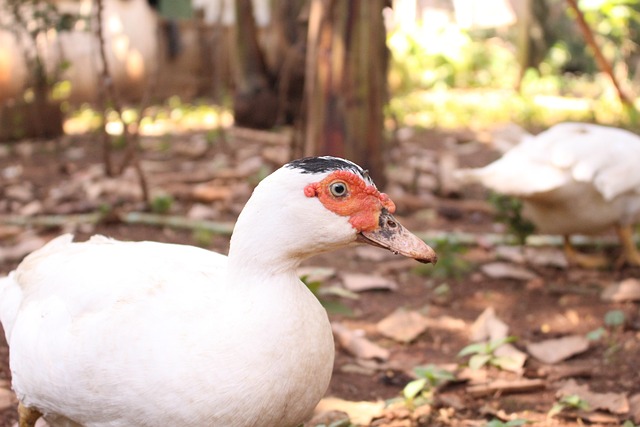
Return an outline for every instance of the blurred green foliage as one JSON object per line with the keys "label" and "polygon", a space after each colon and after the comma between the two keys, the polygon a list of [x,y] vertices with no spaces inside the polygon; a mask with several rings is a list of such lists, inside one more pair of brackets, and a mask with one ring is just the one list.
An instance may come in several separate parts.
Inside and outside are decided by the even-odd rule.
{"label": "blurred green foliage", "polygon": [[[190,103],[184,102],[177,96],[173,96],[162,103],[147,107],[140,122],[143,134],[156,136],[165,135],[171,135],[176,132],[195,131],[207,131],[207,141],[213,144],[222,137],[222,129],[234,122],[229,108],[211,104],[208,100],[198,100]],[[67,123],[68,133],[81,133],[95,131],[102,127],[102,117],[100,112],[87,103],[69,112]],[[123,118],[126,124],[134,123],[141,113],[138,108],[128,107],[123,109]],[[119,114],[111,108],[107,114],[106,121],[111,124],[120,124]],[[115,128],[114,134],[121,133],[121,126]]]}
{"label": "blurred green foliage", "polygon": [[624,311],[617,309],[606,311],[603,321],[604,325],[596,329],[591,331],[586,334],[587,339],[591,341],[599,341],[603,340],[606,347],[606,349],[603,354],[605,363],[612,363],[615,355],[621,350],[623,343],[622,337],[627,319]]}
{"label": "blurred green foliage", "polygon": [[357,296],[350,295],[343,293],[335,293],[335,287],[330,288],[326,288],[322,282],[318,280],[311,280],[308,275],[304,275],[300,277],[300,279],[314,295],[322,305],[329,313],[338,315],[351,316],[353,315],[352,310],[347,306],[341,302],[334,299],[326,298],[328,296],[346,296],[348,299],[352,297],[357,298]]}
{"label": "blurred green foliage", "polygon": [[150,205],[151,211],[155,213],[161,214],[165,214],[169,212],[174,204],[174,198],[169,194],[160,194],[152,198]]}
{"label": "blurred green foliage", "polygon": [[391,34],[388,40],[388,45],[393,54],[389,80],[392,93],[399,95],[407,94],[415,90],[426,89],[464,88],[479,87],[506,87],[514,85],[517,75],[516,58],[505,42],[498,38],[479,40],[471,37],[469,33],[455,26],[449,26],[434,30],[421,26],[415,26],[408,29],[400,29]]}
{"label": "blurred green foliage", "polygon": [[488,365],[494,366],[501,369],[513,369],[518,368],[518,362],[509,356],[499,356],[494,352],[503,345],[516,341],[516,337],[511,336],[492,341],[474,343],[466,346],[458,353],[458,357],[471,356],[468,361],[469,368],[476,370]]}
{"label": "blurred green foliage", "polygon": [[[565,4],[546,0],[536,0],[544,4],[532,15],[540,34],[534,58],[527,61],[528,68],[520,76],[516,26],[495,30],[464,30],[449,22],[403,25],[390,32],[387,42],[392,54],[389,78],[391,98],[387,113],[403,126],[459,128],[464,127],[481,127],[502,122],[517,122],[527,127],[546,127],[561,121],[591,121],[620,126],[633,126],[633,121],[621,103],[607,76],[600,73],[579,29]],[[638,48],[640,37],[640,0],[581,0],[579,5],[607,59],[614,67],[614,72],[629,93],[638,93],[640,52]]]}
{"label": "blurred green foliage", "polygon": [[507,231],[514,235],[519,245],[524,245],[528,236],[534,233],[535,229],[534,224],[522,216],[523,203],[520,199],[513,197],[492,192],[489,193],[489,201],[495,210],[495,219],[507,226]]}
{"label": "blurred green foliage", "polygon": [[[604,54],[612,61],[632,65],[630,61],[638,60],[638,44],[640,33],[640,1],[636,0],[580,0],[579,6],[591,28],[600,36],[600,41],[603,45]],[[629,67],[628,71],[632,78],[636,71],[635,67]]]}
{"label": "blurred green foliage", "polygon": [[589,404],[583,398],[575,394],[573,395],[564,396],[558,400],[547,414],[549,418],[553,417],[560,413],[565,409],[582,410],[589,410]]}
{"label": "blurred green foliage", "polygon": [[[443,238],[431,243],[430,244],[438,254],[439,258],[437,265],[424,264],[420,264],[413,268],[412,272],[417,275],[442,279],[450,278],[455,279],[460,279],[472,270],[473,266],[470,262],[461,257],[467,250],[466,246],[453,239],[447,238]],[[450,292],[450,287],[446,286],[436,288],[435,292],[440,295]]]}
{"label": "blurred green foliage", "polygon": [[[533,24],[528,32],[540,31],[532,57],[526,62],[528,68],[521,73],[520,68],[517,26],[497,29],[467,30],[460,28],[452,21],[412,23],[400,25],[388,33],[387,44],[391,52],[389,76],[390,99],[386,113],[402,126],[456,128],[483,128],[497,123],[516,122],[528,128],[546,127],[561,121],[590,121],[626,127],[633,125],[632,117],[628,116],[607,76],[599,73],[594,59],[565,3],[552,0],[534,0]],[[581,0],[579,4],[605,55],[628,94],[640,93],[640,52],[638,45],[640,38],[640,0]],[[126,108],[124,121],[131,124],[142,113],[141,127],[143,135],[159,135],[176,131],[217,130],[232,124],[229,99],[223,100],[221,107],[212,106],[210,100],[198,100],[186,103],[176,95],[157,105],[150,106],[143,112]],[[88,107],[70,110],[71,133],[82,132],[101,127],[99,114]],[[70,82],[54,80],[56,84],[53,91],[55,99],[64,99],[71,91]],[[66,15],[58,24],[48,17],[41,27],[66,29],[72,21]],[[207,135],[211,142],[217,142],[221,137],[215,131]],[[49,3],[42,0],[28,0],[44,7]],[[109,122],[120,120],[109,114]],[[7,4],[20,4],[19,0],[12,0]],[[62,63],[58,73],[69,65]]]}
{"label": "blurred green foliage", "polygon": [[486,424],[486,427],[511,427],[520,426],[534,422],[525,419],[517,418],[516,419],[505,421],[498,419],[493,419]]}
{"label": "blurred green foliage", "polygon": [[425,404],[430,404],[433,399],[435,389],[446,382],[455,380],[455,374],[449,371],[432,364],[414,368],[416,379],[411,381],[405,385],[402,392],[406,406],[411,408]]}

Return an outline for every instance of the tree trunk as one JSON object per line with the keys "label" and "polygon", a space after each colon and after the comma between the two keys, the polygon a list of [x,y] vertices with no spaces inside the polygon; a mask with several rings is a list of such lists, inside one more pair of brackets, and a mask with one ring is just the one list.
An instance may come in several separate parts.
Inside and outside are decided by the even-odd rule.
{"label": "tree trunk", "polygon": [[348,158],[364,167],[380,185],[384,186],[383,154],[384,150],[383,127],[383,108],[387,98],[386,82],[388,55],[385,42],[385,31],[382,12],[386,0],[312,0],[310,12],[307,50],[306,91],[306,107],[307,111],[305,131],[304,155],[331,155]]}
{"label": "tree trunk", "polygon": [[234,118],[237,125],[255,128],[272,128],[275,124],[278,110],[277,105],[278,99],[266,65],[264,56],[258,44],[258,30],[254,19],[253,8],[251,0],[235,0],[236,12],[236,52],[234,110]]}

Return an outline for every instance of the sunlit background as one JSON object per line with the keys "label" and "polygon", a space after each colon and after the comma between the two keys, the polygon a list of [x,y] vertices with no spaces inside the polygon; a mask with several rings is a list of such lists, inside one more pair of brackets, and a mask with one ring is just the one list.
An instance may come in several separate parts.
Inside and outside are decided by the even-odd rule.
{"label": "sunlit background", "polygon": [[[388,126],[404,126],[482,129],[511,121],[540,128],[565,120],[588,120],[634,127],[636,121],[625,112],[610,78],[599,69],[564,2],[538,2],[545,10],[524,0],[396,0],[384,13],[391,59],[388,74],[390,97],[387,110]],[[152,102],[146,103],[139,129],[142,135],[160,135],[170,132],[203,130],[232,125],[229,96],[232,89],[234,12],[233,1],[159,1],[154,10],[145,0],[105,1],[104,26],[106,54],[114,84],[125,101],[124,122],[132,123],[138,116],[145,90],[152,84]],[[101,125],[101,114],[95,109],[100,97],[101,65],[98,42],[94,35],[96,4],[90,0],[52,2],[56,12],[49,21],[34,17],[17,31],[12,1],[2,0],[0,12],[0,103],[7,105],[34,98],[33,83],[37,60],[42,60],[53,100],[61,101],[66,134],[84,133]],[[615,75],[636,104],[638,87],[636,34],[639,13],[637,1],[583,0],[579,5]],[[262,42],[266,47],[277,33],[268,1],[254,0],[254,13]],[[109,134],[121,134],[123,123],[116,114],[107,114]],[[29,8],[45,2],[22,2],[22,16],[30,16]]]}

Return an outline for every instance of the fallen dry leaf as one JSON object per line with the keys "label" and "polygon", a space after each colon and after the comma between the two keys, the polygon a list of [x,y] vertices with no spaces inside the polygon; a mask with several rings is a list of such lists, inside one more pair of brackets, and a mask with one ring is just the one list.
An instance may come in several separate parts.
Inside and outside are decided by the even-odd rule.
{"label": "fallen dry leaf", "polygon": [[344,349],[351,354],[356,357],[364,359],[369,359],[388,360],[389,356],[389,350],[381,347],[368,340],[361,331],[354,331],[337,322],[332,322],[332,328],[335,338],[342,347]]}
{"label": "fallen dry leaf", "polygon": [[343,273],[341,277],[344,287],[349,290],[355,292],[360,292],[372,290],[397,290],[397,283],[378,275],[372,275],[352,273]]}
{"label": "fallen dry leaf", "polygon": [[498,259],[507,261],[518,264],[524,264],[526,259],[524,253],[524,246],[508,246],[502,245],[495,248],[495,255]]}
{"label": "fallen dry leaf", "polygon": [[224,200],[230,199],[233,194],[230,188],[216,185],[208,184],[202,184],[194,187],[191,194],[194,200],[201,202],[208,203],[215,201]]}
{"label": "fallen dry leaf", "polygon": [[318,282],[323,282],[330,279],[335,276],[336,272],[336,268],[317,266],[306,266],[298,268],[297,273],[299,277],[304,277],[307,283]]}
{"label": "fallen dry leaf", "polygon": [[246,159],[242,161],[236,165],[235,170],[240,176],[247,177],[256,173],[262,168],[264,164],[263,159],[259,156],[254,156]]}
{"label": "fallen dry leaf", "polygon": [[573,395],[577,395],[582,399],[587,402],[590,410],[594,411],[599,409],[607,411],[614,414],[628,414],[630,407],[626,394],[622,393],[612,393],[614,392],[602,393],[592,392],[587,385],[579,385],[575,380],[570,379],[556,392],[556,396],[560,398]]}
{"label": "fallen dry leaf", "polygon": [[394,312],[377,323],[377,330],[383,335],[387,337],[403,343],[408,343],[414,340],[426,330],[428,326],[428,319],[415,311],[408,311],[400,308],[394,311]]}
{"label": "fallen dry leaf", "polygon": [[189,138],[188,144],[174,144],[172,148],[175,154],[179,156],[185,156],[195,158],[201,158],[209,150],[210,146],[205,137],[201,135],[194,135]]}
{"label": "fallen dry leaf", "polygon": [[636,301],[640,300],[640,280],[633,278],[628,278],[618,283],[613,284],[604,289],[601,295],[601,298],[606,301],[620,302],[627,301]]}
{"label": "fallen dry leaf", "polygon": [[512,264],[504,262],[494,262],[492,263],[481,265],[481,271],[490,278],[501,279],[511,279],[527,281],[538,277],[536,274],[525,268]]}
{"label": "fallen dry leaf", "polygon": [[125,200],[140,200],[142,193],[138,180],[131,168],[125,171],[121,176],[110,178],[102,176],[96,177],[94,182],[91,177],[86,177],[85,174],[77,174],[72,181],[62,183],[50,190],[49,197],[54,201],[58,201],[70,199],[76,199],[81,193],[78,188],[82,188],[86,197],[90,201],[102,201],[106,195],[110,195]]}
{"label": "fallen dry leaf", "polygon": [[522,373],[524,365],[528,357],[527,354],[517,349],[516,347],[509,343],[505,343],[499,347],[494,351],[495,355],[501,358],[499,365],[501,369],[517,373]]}
{"label": "fallen dry leaf", "polygon": [[21,227],[9,225],[4,225],[0,224],[0,240],[6,240],[15,237],[19,235],[24,231]]}
{"label": "fallen dry leaf", "polygon": [[0,410],[4,410],[10,407],[16,403],[17,403],[17,399],[15,395],[11,390],[4,388],[0,388]]}
{"label": "fallen dry leaf", "polygon": [[577,377],[588,378],[592,376],[593,372],[592,366],[584,362],[578,363],[573,360],[571,364],[555,365],[550,365],[544,366],[538,369],[538,374],[547,378],[549,382],[554,382],[573,377]]}
{"label": "fallen dry leaf", "polygon": [[[439,153],[433,153],[432,155],[418,156],[412,156],[407,159],[407,165],[409,166],[409,170],[413,169],[435,175],[438,173],[439,166],[436,158]],[[455,155],[455,152],[450,154]]]}
{"label": "fallen dry leaf", "polygon": [[459,381],[466,381],[470,385],[475,385],[486,384],[488,381],[488,371],[483,369],[472,369],[468,367],[462,367],[456,376]]}
{"label": "fallen dry leaf", "polygon": [[322,412],[315,414],[311,419],[304,423],[304,427],[308,427],[331,426],[336,425],[340,426],[345,425],[350,425],[349,415],[343,411],[331,410],[330,411]]}
{"label": "fallen dry leaf", "polygon": [[449,316],[444,315],[436,318],[426,318],[426,323],[428,328],[443,329],[453,331],[461,331],[467,329],[467,324],[464,320],[456,318]]}
{"label": "fallen dry leaf", "polygon": [[374,402],[360,401],[358,402],[345,400],[334,397],[325,397],[319,402],[314,411],[315,414],[333,411],[338,411],[347,413],[352,423],[356,425],[370,425],[373,419],[380,416],[384,409],[385,405],[383,401]]}
{"label": "fallen dry leaf", "polygon": [[640,393],[634,395],[629,398],[630,411],[630,415],[633,420],[636,424],[640,422]]}
{"label": "fallen dry leaf", "polygon": [[[471,339],[476,342],[485,341],[489,341],[494,342],[508,337],[508,333],[509,329],[508,325],[498,318],[493,307],[489,307],[484,310],[471,327]],[[528,356],[509,343],[504,343],[493,352],[504,360],[500,365],[502,369],[508,370],[514,372],[521,373],[525,362]]]}
{"label": "fallen dry leaf", "polygon": [[19,214],[25,216],[32,216],[43,213],[43,205],[41,201],[37,200],[34,200],[22,206],[19,210]]}
{"label": "fallen dry leaf", "polygon": [[466,404],[462,398],[462,397],[456,394],[452,393],[444,393],[436,395],[436,402],[438,406],[455,408],[453,409],[460,411],[466,409]]}
{"label": "fallen dry leaf", "polygon": [[3,262],[13,260],[19,260],[30,253],[43,246],[46,242],[45,240],[37,236],[27,234],[21,238],[19,242],[12,246],[4,245],[0,249],[0,262]]}
{"label": "fallen dry leaf", "polygon": [[564,269],[568,267],[568,263],[563,253],[560,249],[551,247],[535,247],[527,246],[523,247],[517,246],[499,246],[494,250],[498,259],[503,259],[516,264],[523,264],[527,263],[532,265],[541,266],[546,266],[560,268]]}
{"label": "fallen dry leaf", "polygon": [[281,165],[287,163],[290,159],[290,152],[288,147],[277,146],[273,147],[266,147],[263,149],[262,156],[266,161],[271,163],[275,165]]}
{"label": "fallen dry leaf", "polygon": [[572,335],[560,338],[547,340],[536,343],[528,343],[526,347],[529,354],[544,363],[551,364],[557,363],[577,354],[584,352],[589,348],[589,341],[584,335]]}
{"label": "fallen dry leaf", "polygon": [[219,215],[218,212],[209,205],[200,203],[195,203],[189,210],[186,214],[187,218],[200,220],[205,219],[214,219]]}
{"label": "fallen dry leaf", "polygon": [[488,340],[493,341],[502,339],[508,337],[508,325],[498,318],[493,307],[487,307],[470,327],[470,336],[472,341],[481,341]]}
{"label": "fallen dry leaf", "polygon": [[22,202],[28,202],[34,199],[33,186],[28,182],[7,186],[4,191],[4,195],[7,199],[14,200]]}
{"label": "fallen dry leaf", "polygon": [[359,364],[348,363],[339,367],[340,372],[362,375],[368,377],[375,375],[376,369],[371,368],[362,366]]}
{"label": "fallen dry leaf", "polygon": [[440,153],[438,167],[438,174],[439,194],[447,197],[456,194],[460,194],[461,190],[461,184],[454,176],[454,171],[458,169],[459,165],[457,153],[451,150],[447,150]]}
{"label": "fallen dry leaf", "polygon": [[551,247],[525,247],[525,256],[527,262],[533,265],[547,267],[553,267],[565,269],[569,267],[568,262],[562,250]]}
{"label": "fallen dry leaf", "polygon": [[[596,411],[592,412],[584,411],[566,411],[556,415],[556,417],[574,421],[577,419],[584,421],[591,425],[598,426],[604,426],[608,425],[615,426],[620,426],[620,421],[619,417],[602,411]],[[584,423],[580,424],[584,426]]]}
{"label": "fallen dry leaf", "polygon": [[393,255],[391,252],[382,250],[379,248],[367,245],[366,246],[362,245],[355,248],[355,252],[358,258],[362,260],[377,262],[383,261],[391,258]]}

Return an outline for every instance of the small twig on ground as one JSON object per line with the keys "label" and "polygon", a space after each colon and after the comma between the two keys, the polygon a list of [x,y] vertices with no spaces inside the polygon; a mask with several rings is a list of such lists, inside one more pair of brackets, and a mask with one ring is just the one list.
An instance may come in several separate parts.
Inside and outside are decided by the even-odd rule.
{"label": "small twig on ground", "polygon": [[44,227],[46,228],[85,224],[97,224],[103,221],[119,221],[126,224],[141,224],[155,226],[168,227],[178,229],[201,230],[209,231],[217,235],[230,236],[233,230],[234,222],[222,222],[202,220],[197,220],[179,216],[174,216],[140,212],[129,212],[115,215],[108,213],[105,214],[96,212],[97,213],[66,215],[22,216],[16,215],[0,216],[0,224],[20,226],[25,227],[29,226]]}
{"label": "small twig on ground", "polygon": [[33,226],[49,228],[50,227],[58,227],[71,224],[93,224],[97,223],[103,219],[104,215],[96,212],[97,213],[64,215],[51,215],[29,216],[14,215],[0,216],[0,224],[27,227]]}
{"label": "small twig on ground", "polygon": [[517,393],[530,392],[545,388],[547,383],[543,380],[539,379],[520,379],[515,381],[498,380],[485,384],[470,386],[466,387],[466,392],[473,397],[479,397],[497,393],[505,394],[506,393]]}
{"label": "small twig on ground", "polygon": [[[131,212],[116,214],[102,214],[97,212],[85,214],[28,216],[12,215],[0,216],[0,224],[22,226],[33,226],[54,227],[72,224],[94,224],[106,220],[120,221],[127,224],[142,224],[156,226],[164,226],[179,229],[203,229],[222,235],[231,235],[234,225],[233,221],[223,222],[204,220],[197,220],[181,216],[136,212]],[[496,233],[477,233],[438,231],[425,231],[414,233],[419,237],[428,242],[447,240],[454,241],[461,245],[476,245],[480,242],[491,245],[499,245],[514,244],[515,240],[513,236]],[[583,247],[592,246],[605,247],[619,244],[617,239],[612,236],[593,237],[587,236],[573,236],[573,245]],[[538,235],[528,236],[527,245],[532,246],[547,246],[562,247],[563,241],[562,236]]]}
{"label": "small twig on ground", "polygon": [[118,217],[126,224],[141,224],[167,227],[179,229],[200,230],[209,231],[218,235],[231,236],[235,224],[232,222],[222,222],[203,220],[197,220],[179,216],[174,216],[137,212],[129,212]]}

